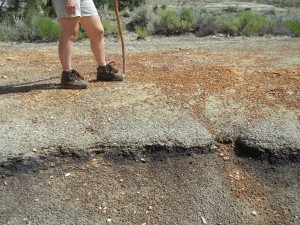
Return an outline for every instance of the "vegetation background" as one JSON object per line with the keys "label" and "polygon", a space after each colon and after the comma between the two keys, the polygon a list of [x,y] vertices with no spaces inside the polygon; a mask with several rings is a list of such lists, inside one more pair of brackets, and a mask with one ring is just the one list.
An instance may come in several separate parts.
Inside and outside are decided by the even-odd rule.
{"label": "vegetation background", "polygon": [[[185,33],[193,33],[198,36],[221,34],[228,36],[254,36],[277,35],[284,35],[294,37],[300,37],[300,0],[239,0],[234,2],[227,0],[195,0],[191,1],[171,0],[156,1],[142,0],[119,0],[119,5],[125,30],[137,33],[138,38],[144,39],[152,35],[179,35]],[[28,42],[37,41],[56,41],[59,39],[60,29],[50,0],[0,0],[0,41],[24,41]],[[107,35],[111,35],[118,36],[118,30],[116,26],[112,0],[94,0],[96,6],[99,10],[103,23]],[[85,39],[87,36],[83,29],[80,29],[76,39]],[[250,7],[259,4],[267,4],[259,9]],[[214,5],[211,3],[224,3],[220,5]],[[245,2],[249,3],[249,7],[245,7]]]}

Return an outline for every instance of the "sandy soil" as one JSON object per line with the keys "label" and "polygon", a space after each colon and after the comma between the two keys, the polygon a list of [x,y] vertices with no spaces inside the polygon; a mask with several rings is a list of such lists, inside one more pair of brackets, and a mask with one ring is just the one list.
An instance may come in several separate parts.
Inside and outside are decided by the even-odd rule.
{"label": "sandy soil", "polygon": [[[299,163],[284,165],[272,165],[266,162],[236,156],[233,143],[226,144],[216,142],[217,152],[205,155],[193,154],[183,154],[169,155],[163,151],[157,151],[147,156],[149,160],[137,159],[101,154],[75,156],[54,155],[41,159],[43,163],[27,162],[15,162],[0,169],[0,224],[207,224],[300,224]],[[155,84],[169,99],[170,103],[190,111],[191,115],[204,122],[212,132],[218,133],[218,115],[207,115],[207,99],[218,97],[226,110],[222,116],[229,117],[239,112],[253,120],[262,120],[273,108],[292,111],[300,117],[300,39],[280,38],[227,38],[221,37],[197,38],[193,36],[154,38],[145,41],[127,40],[127,63],[126,82],[133,82],[145,84]],[[0,43],[0,77],[2,84],[0,93],[2,98],[12,95],[21,97],[32,96],[39,92],[58,88],[60,71],[56,44],[8,44]],[[95,64],[86,41],[76,45],[73,65],[91,82],[95,78]],[[110,38],[107,42],[107,59],[116,61],[118,67],[122,68],[119,44],[116,40]],[[53,94],[52,103],[67,95],[79,94],[78,91],[58,91]],[[30,88],[8,88],[14,85],[26,86],[26,82],[31,84]],[[92,83],[92,88],[104,84]],[[41,80],[41,72],[45,78]]]}

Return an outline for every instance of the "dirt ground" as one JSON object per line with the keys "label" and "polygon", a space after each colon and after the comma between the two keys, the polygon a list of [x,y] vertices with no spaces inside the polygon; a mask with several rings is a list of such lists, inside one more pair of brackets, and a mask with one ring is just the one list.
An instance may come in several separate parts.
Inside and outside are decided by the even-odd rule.
{"label": "dirt ground", "polygon": [[[208,154],[182,154],[170,155],[162,151],[151,153],[148,160],[127,158],[127,156],[115,158],[111,155],[97,154],[86,156],[71,156],[58,155],[41,158],[43,166],[30,162],[26,165],[16,162],[9,166],[0,168],[0,224],[176,224],[286,224],[293,225],[300,224],[300,166],[298,162],[277,165],[236,155],[234,143],[224,143],[216,142],[216,152]],[[239,112],[254,121],[264,119],[271,109],[291,110],[300,118],[300,39],[282,38],[231,38],[219,37],[199,38],[192,36],[153,38],[143,41],[137,41],[133,38],[127,39],[127,64],[126,81],[144,84],[153,84],[167,96],[170,103],[189,111],[196,118],[202,121],[212,133],[218,133],[218,123],[207,115],[207,100],[215,96],[222,99],[223,109],[235,102],[239,103],[223,113],[229,117]],[[53,91],[51,102],[55,102],[68,95],[79,95],[80,91],[65,91],[58,88],[60,71],[56,44],[10,44],[0,43],[0,78],[2,83],[0,97],[4,98],[12,95],[27,98],[43,91]],[[95,63],[89,49],[87,42],[76,43],[73,65],[90,81],[95,80]],[[117,67],[122,68],[122,59],[118,41],[110,38],[107,42],[107,61],[116,61]],[[92,88],[106,84],[92,82]],[[41,80],[41,72],[45,78]],[[29,89],[25,84],[31,84]]]}

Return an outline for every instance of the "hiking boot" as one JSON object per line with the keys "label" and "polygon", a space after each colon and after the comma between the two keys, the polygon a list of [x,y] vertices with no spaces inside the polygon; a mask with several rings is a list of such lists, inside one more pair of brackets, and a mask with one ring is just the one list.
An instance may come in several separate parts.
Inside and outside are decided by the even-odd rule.
{"label": "hiking boot", "polygon": [[100,66],[97,69],[97,81],[123,81],[124,77],[124,75],[119,73],[118,74],[118,70],[112,66],[116,63],[112,62],[110,62],[110,63],[106,65]]}
{"label": "hiking boot", "polygon": [[89,87],[91,85],[86,81],[84,81],[84,78],[74,69],[73,69],[69,71],[63,71],[61,77],[61,85],[63,88],[70,89],[85,89]]}

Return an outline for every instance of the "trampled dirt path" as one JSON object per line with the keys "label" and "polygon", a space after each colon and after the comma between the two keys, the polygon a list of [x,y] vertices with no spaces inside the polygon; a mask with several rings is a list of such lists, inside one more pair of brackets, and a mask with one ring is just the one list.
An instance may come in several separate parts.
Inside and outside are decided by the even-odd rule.
{"label": "trampled dirt path", "polygon": [[[299,127],[300,111],[300,39],[280,38],[229,38],[219,37],[199,38],[192,36],[152,38],[143,42],[127,37],[127,69],[125,86],[115,84],[97,83],[92,82],[91,90],[84,92],[58,89],[60,71],[56,44],[0,44],[0,77],[1,85],[0,96],[2,104],[15,106],[4,102],[13,99],[23,99],[25,110],[34,110],[38,105],[48,110],[50,104],[54,109],[64,104],[64,100],[72,101],[75,95],[79,100],[67,103],[73,110],[85,103],[79,99],[84,99],[95,90],[106,90],[111,93],[124,93],[119,90],[132,84],[160,91],[166,98],[167,103],[188,112],[196,120],[204,124],[215,139],[214,152],[206,154],[178,152],[172,153],[154,147],[150,153],[141,158],[116,146],[116,151],[124,154],[107,154],[101,150],[88,154],[65,153],[44,155],[40,152],[38,161],[15,161],[1,164],[0,185],[0,224],[7,224],[250,224],[300,224],[300,197],[299,186],[300,180],[299,163],[290,161],[286,164],[271,164],[267,161],[255,160],[235,150],[235,139],[245,127],[267,120]],[[75,50],[74,65],[90,82],[95,78],[95,64],[87,42],[77,43]],[[122,68],[119,42],[110,38],[107,42],[107,59],[116,61],[118,67]],[[9,123],[11,113],[20,113],[22,108],[8,108],[1,111],[1,123]],[[35,155],[40,149],[30,149]],[[121,96],[117,103],[125,101]],[[297,133],[288,133],[297,137]],[[66,111],[67,116],[72,116]],[[151,105],[151,100],[147,104]]]}

